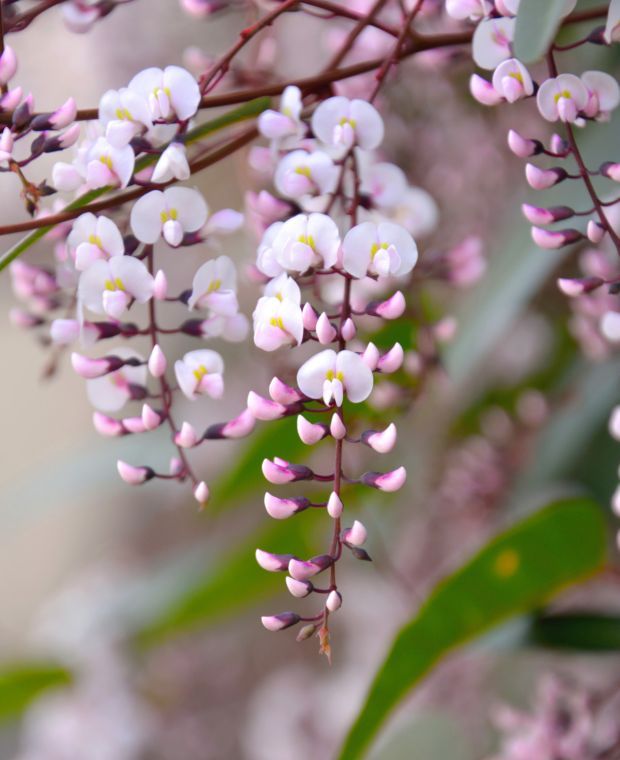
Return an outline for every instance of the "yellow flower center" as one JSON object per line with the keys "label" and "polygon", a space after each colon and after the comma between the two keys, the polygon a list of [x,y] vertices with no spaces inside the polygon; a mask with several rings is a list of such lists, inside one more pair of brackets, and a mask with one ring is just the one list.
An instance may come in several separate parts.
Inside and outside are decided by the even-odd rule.
{"label": "yellow flower center", "polygon": [[510,72],[509,76],[515,79],[522,85],[524,84],[523,78],[520,72],[516,71],[517,72]]}
{"label": "yellow flower center", "polygon": [[295,169],[295,173],[304,176],[309,179],[311,179],[311,171],[309,167],[307,166],[300,166]]}
{"label": "yellow flower center", "polygon": [[176,221],[178,217],[178,212],[174,208],[167,211],[165,210],[161,212],[160,217],[162,224],[165,224],[168,220]]}
{"label": "yellow flower center", "polygon": [[326,379],[330,381],[337,380],[341,382],[341,384],[344,380],[344,376],[343,374],[340,370],[336,373],[333,372],[333,370],[328,370],[326,374]]}
{"label": "yellow flower center", "polygon": [[107,167],[110,171],[113,171],[113,167],[112,160],[109,155],[102,155],[99,159],[101,163]]}
{"label": "yellow flower center", "polygon": [[114,292],[115,291],[125,291],[125,287],[121,279],[117,277],[113,280],[107,279],[104,284],[105,290]]}
{"label": "yellow flower center", "polygon": [[134,119],[128,109],[124,108],[117,108],[115,114],[118,120],[124,120],[131,121]]}
{"label": "yellow flower center", "polygon": [[356,125],[356,120],[346,117],[340,118],[339,125],[342,127],[348,124],[354,129],[355,129]]}
{"label": "yellow flower center", "polygon": [[309,246],[310,247],[314,250],[315,250],[315,242],[312,236],[310,235],[305,236],[301,234],[298,238],[298,242],[302,243]]}
{"label": "yellow flower center", "polygon": [[103,245],[100,237],[93,234],[91,234],[88,239],[88,242],[93,245],[97,246],[98,248],[103,249]]}
{"label": "yellow flower center", "polygon": [[193,373],[198,383],[199,382],[200,382],[204,376],[208,374],[208,371],[205,366],[201,364],[200,366],[193,371]]}
{"label": "yellow flower center", "polygon": [[281,317],[272,317],[270,320],[270,325],[278,328],[284,331],[285,330],[282,319]]}
{"label": "yellow flower center", "polygon": [[222,282],[219,278],[215,280],[211,281],[206,292],[207,295],[217,291],[221,288]]}
{"label": "yellow flower center", "polygon": [[381,250],[387,250],[389,246],[388,243],[373,243],[373,244],[371,248],[371,259],[374,259],[375,255]]}
{"label": "yellow flower center", "polygon": [[557,104],[561,98],[570,99],[572,98],[572,94],[568,90],[564,90],[555,95],[554,98],[555,103]]}

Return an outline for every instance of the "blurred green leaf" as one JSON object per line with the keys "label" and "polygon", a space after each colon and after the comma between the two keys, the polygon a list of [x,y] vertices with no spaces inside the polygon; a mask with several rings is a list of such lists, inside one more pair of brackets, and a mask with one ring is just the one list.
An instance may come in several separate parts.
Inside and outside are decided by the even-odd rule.
{"label": "blurred green leaf", "polygon": [[16,718],[43,692],[50,689],[68,685],[72,679],[70,672],[57,664],[45,662],[9,663],[4,669],[0,669],[0,722]]}
{"label": "blurred green leaf", "polygon": [[[199,126],[187,133],[184,142],[188,145],[224,128],[258,115],[269,107],[271,100],[267,97],[262,97],[250,101]],[[36,229],[23,238],[0,257],[0,271],[27,250],[52,229],[54,225]],[[88,192],[74,200],[65,207],[67,211],[79,209],[118,188],[110,186],[105,186]],[[158,156],[154,154],[141,157],[136,163],[135,169],[136,173],[157,161]]]}
{"label": "blurred green leaf", "polygon": [[562,19],[565,15],[566,0],[521,0],[517,16],[514,41],[515,56],[524,63],[529,63],[540,59],[548,49],[556,35]]}
{"label": "blurred green leaf", "polygon": [[469,562],[438,585],[415,618],[400,630],[370,689],[366,703],[359,714],[346,740],[340,756],[341,760],[350,760],[361,757],[392,709],[412,686],[418,682],[446,653],[509,617],[535,608],[566,586],[591,575],[603,566],[606,552],[606,525],[598,505],[588,499],[573,499],[555,503],[517,524],[490,542]]}
{"label": "blurred green leaf", "polygon": [[526,643],[550,648],[569,649],[583,651],[620,651],[620,617],[607,615],[588,613],[576,613],[539,617],[534,619],[526,632]]}

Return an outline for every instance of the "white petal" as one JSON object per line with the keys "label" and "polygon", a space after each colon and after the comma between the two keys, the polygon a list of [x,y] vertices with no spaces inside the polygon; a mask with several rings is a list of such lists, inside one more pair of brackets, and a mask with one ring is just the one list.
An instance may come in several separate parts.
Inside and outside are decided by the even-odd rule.
{"label": "white petal", "polygon": [[379,146],[383,140],[384,132],[384,127],[383,120],[376,108],[366,101],[356,99],[351,102],[350,111],[351,118],[355,123],[356,143],[365,150],[371,150]]}
{"label": "white petal", "polygon": [[382,243],[387,243],[395,247],[400,258],[400,265],[398,269],[391,272],[396,276],[402,276],[411,271],[417,262],[418,254],[417,245],[407,230],[401,226],[390,222],[383,222],[378,225],[377,232],[379,238]]}
{"label": "white petal", "polygon": [[334,129],[342,119],[348,118],[349,114],[349,101],[346,97],[340,96],[336,96],[323,101],[315,110],[312,117],[312,130],[316,137],[329,145],[334,144]]}
{"label": "white petal", "polygon": [[379,242],[376,225],[371,222],[364,222],[352,228],[346,235],[342,243],[343,255],[343,267],[345,271],[357,278],[362,278],[366,276],[371,260],[371,253],[373,245]]}
{"label": "white petal", "polygon": [[338,353],[336,361],[336,368],[344,377],[344,384],[347,396],[351,402],[358,403],[365,400],[371,393],[373,386],[373,373],[358,354],[347,350],[343,350]]}
{"label": "white petal", "polygon": [[150,192],[138,199],[131,210],[130,223],[132,231],[135,237],[142,242],[148,244],[153,244],[159,239],[162,229],[161,214],[166,210],[166,204],[164,199],[164,195],[161,191],[155,190]]}
{"label": "white petal", "polygon": [[308,219],[307,230],[308,236],[313,239],[316,252],[322,257],[325,268],[329,268],[336,264],[340,242],[340,237],[338,229],[332,218],[324,214],[312,213]]}
{"label": "white petal", "polygon": [[310,398],[317,399],[323,397],[323,389],[324,383],[327,374],[330,370],[335,373],[336,363],[336,352],[331,349],[326,349],[315,355],[308,360],[302,365],[297,374],[297,383],[301,391]]}
{"label": "white petal", "polygon": [[197,189],[184,187],[171,187],[164,191],[165,202],[168,209],[176,209],[178,216],[178,220],[182,226],[185,232],[194,232],[202,228],[206,221],[208,213],[208,206],[203,196]]}
{"label": "white petal", "polygon": [[177,66],[169,66],[164,70],[163,86],[168,88],[170,92],[170,100],[178,118],[182,121],[188,120],[196,113],[200,100],[200,91],[197,83],[193,76],[185,69]]}

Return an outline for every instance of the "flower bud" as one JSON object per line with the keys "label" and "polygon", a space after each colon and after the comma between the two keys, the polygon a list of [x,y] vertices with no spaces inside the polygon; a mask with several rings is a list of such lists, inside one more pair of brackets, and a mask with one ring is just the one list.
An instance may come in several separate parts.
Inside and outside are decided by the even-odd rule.
{"label": "flower bud", "polygon": [[620,163],[607,162],[603,164],[600,168],[600,173],[616,182],[620,182]]}
{"label": "flower bud", "polygon": [[179,457],[171,457],[169,465],[169,474],[174,477],[181,477],[184,473],[185,467],[182,461]]}
{"label": "flower bud", "polygon": [[71,361],[74,371],[82,377],[86,379],[93,379],[110,373],[118,369],[126,364],[124,360],[114,356],[110,356],[97,359],[93,359],[74,352],[71,356]]}
{"label": "flower bud", "polygon": [[163,419],[161,415],[151,408],[148,404],[144,404],[142,408],[141,418],[144,426],[147,431],[155,430],[161,423]]}
{"label": "flower bud", "polygon": [[291,559],[288,566],[288,573],[296,580],[305,581],[317,574],[322,572],[333,564],[333,558],[329,555],[319,555],[307,561],[303,561],[295,558]]}
{"label": "flower bud", "polygon": [[127,432],[134,434],[140,434],[146,432],[146,428],[142,419],[142,417],[135,416],[133,417],[127,417],[122,420],[123,426]]}
{"label": "flower bud", "polygon": [[58,345],[67,345],[77,340],[79,336],[80,328],[78,321],[71,319],[55,319],[50,326],[50,334],[52,341]]}
{"label": "flower bud", "polygon": [[335,612],[341,607],[342,603],[342,598],[340,594],[337,590],[333,590],[328,594],[325,605],[327,609],[331,612]]}
{"label": "flower bud", "polygon": [[546,230],[538,227],[531,227],[531,234],[533,241],[540,247],[546,249],[557,249],[576,242],[584,237],[582,233],[574,229],[570,229],[555,231]]}
{"label": "flower bud", "polygon": [[312,445],[325,438],[328,433],[328,429],[326,425],[319,423],[311,423],[302,415],[297,416],[297,430],[300,440],[307,445]]}
{"label": "flower bud", "polygon": [[526,178],[529,185],[534,189],[540,190],[547,189],[559,183],[565,179],[567,175],[565,170],[558,167],[550,169],[542,169],[528,162],[525,168]]}
{"label": "flower bud", "polygon": [[372,302],[367,305],[365,311],[367,314],[379,317],[388,320],[397,319],[404,313],[406,306],[406,302],[404,296],[401,291],[396,291],[390,298],[382,302]]}
{"label": "flower bud", "polygon": [[370,341],[362,355],[362,358],[364,362],[370,369],[374,371],[377,367],[380,356],[378,348]]}
{"label": "flower bud", "polygon": [[117,460],[117,470],[122,480],[131,485],[139,485],[144,483],[153,478],[155,474],[151,468],[143,466],[133,466],[121,460]]}
{"label": "flower bud", "polygon": [[271,381],[269,387],[269,393],[272,399],[281,404],[290,405],[299,401],[304,397],[296,389],[286,384],[277,377],[274,377]]}
{"label": "flower bud", "polygon": [[616,343],[620,342],[620,313],[609,311],[602,315],[600,322],[600,329],[606,339],[612,343]]}
{"label": "flower bud", "polygon": [[330,423],[330,432],[332,436],[335,440],[341,440],[345,438],[347,432],[343,421],[339,414],[335,413],[332,416]]}
{"label": "flower bud", "polygon": [[256,419],[249,409],[245,409],[240,415],[226,423],[218,423],[210,426],[204,435],[204,439],[220,439],[224,438],[231,439],[235,439],[244,437],[250,434],[254,428],[256,423]]}
{"label": "flower bud", "polygon": [[550,143],[550,147],[552,152],[558,157],[563,158],[567,156],[570,151],[570,144],[563,138],[559,134],[554,133],[551,138]]}
{"label": "flower bud", "polygon": [[470,79],[469,86],[470,92],[474,99],[483,105],[490,106],[496,105],[503,101],[503,97],[498,93],[490,82],[477,74],[473,74]]}
{"label": "flower bud", "polygon": [[295,465],[276,458],[276,462],[268,459],[264,459],[262,465],[262,471],[265,478],[270,482],[274,484],[284,484],[301,480],[312,479],[313,473],[311,469],[303,465]]}
{"label": "flower bud", "polygon": [[[40,114],[33,118],[30,127],[35,131],[59,130],[72,124],[75,120],[77,113],[76,101],[71,96],[67,101],[54,112]],[[79,124],[78,129],[79,134]]]}
{"label": "flower bud", "polygon": [[107,437],[116,437],[125,435],[127,431],[124,428],[122,423],[118,420],[96,411],[93,414],[92,420],[96,431],[101,435]]}
{"label": "flower bud", "polygon": [[207,504],[209,497],[209,490],[207,485],[205,481],[200,481],[195,487],[193,493],[194,497],[201,507],[203,507]]}
{"label": "flower bud", "polygon": [[20,86],[13,88],[0,97],[0,109],[3,111],[11,111],[15,109],[21,101],[23,94],[23,90]]}
{"label": "flower bud", "polygon": [[605,281],[597,277],[591,277],[587,278],[574,279],[564,278],[560,278],[556,281],[561,292],[570,297],[576,297],[592,291],[605,284]]}
{"label": "flower bud", "polygon": [[318,341],[323,345],[333,342],[337,335],[337,331],[329,321],[327,315],[324,311],[318,318],[315,329]]}
{"label": "flower bud", "polygon": [[148,359],[148,368],[151,375],[156,378],[160,378],[165,374],[167,367],[167,360],[162,350],[158,344],[155,344]]}
{"label": "flower bud", "polygon": [[318,624],[312,623],[306,625],[302,627],[296,637],[296,641],[299,642],[306,640],[315,634],[315,633],[319,627]]}
{"label": "flower bud", "polygon": [[390,423],[388,427],[383,432],[373,431],[365,431],[361,437],[362,442],[370,447],[374,450],[380,453],[388,453],[394,448],[397,438],[397,431],[394,423]]}
{"label": "flower bud", "polygon": [[265,508],[270,517],[278,520],[287,518],[298,512],[302,511],[308,508],[310,504],[310,500],[305,497],[290,499],[276,497],[268,492],[265,492],[264,501]]}
{"label": "flower bud", "polygon": [[398,370],[402,365],[404,358],[404,352],[402,347],[399,343],[395,343],[393,347],[389,351],[378,359],[376,370],[384,374],[389,374]]}
{"label": "flower bud", "polygon": [[160,269],[155,275],[153,285],[153,297],[157,300],[162,301],[166,298],[168,290],[168,285],[166,276],[164,271]]}
{"label": "flower bud", "polygon": [[303,598],[309,595],[313,590],[313,585],[308,581],[300,581],[288,576],[285,579],[289,592],[296,598]]}
{"label": "flower bud", "polygon": [[351,318],[347,318],[342,326],[341,331],[341,336],[343,340],[348,341],[352,340],[356,334],[356,329],[355,324]]}
{"label": "flower bud", "polygon": [[17,70],[18,64],[17,58],[13,50],[10,46],[6,45],[5,46],[1,56],[0,54],[0,86],[4,87],[15,74]]}
{"label": "flower bud", "polygon": [[364,525],[359,521],[355,520],[352,527],[345,529],[342,533],[342,541],[348,545],[356,547],[362,546],[367,541],[367,531]]}
{"label": "flower bud", "polygon": [[[620,483],[615,490],[612,496],[611,503],[612,510],[617,517],[620,517]],[[620,539],[617,544],[620,546]]]}
{"label": "flower bud", "polygon": [[545,209],[525,203],[521,206],[524,217],[533,225],[547,225],[565,219],[572,217],[574,213],[573,209],[565,206],[554,207]]}
{"label": "flower bud", "polygon": [[313,331],[316,327],[318,319],[318,314],[308,301],[304,306],[302,310],[302,314],[303,324],[304,328],[309,331]]}
{"label": "flower bud", "polygon": [[611,436],[616,440],[620,441],[620,405],[614,407],[610,416],[608,424],[608,429]]}
{"label": "flower bud", "polygon": [[594,220],[589,220],[587,227],[587,239],[595,245],[598,245],[603,239],[606,233],[606,228],[598,222]]}
{"label": "flower bud", "polygon": [[264,627],[268,630],[273,632],[283,630],[292,626],[299,622],[301,618],[299,615],[293,612],[285,612],[277,615],[267,616],[262,616],[261,621]]}
{"label": "flower bud", "polygon": [[269,572],[282,572],[288,570],[288,566],[291,560],[295,559],[294,555],[288,554],[275,554],[256,549],[255,555],[256,560],[260,567]]}
{"label": "flower bud", "polygon": [[359,480],[366,485],[388,492],[394,492],[399,490],[404,484],[406,480],[406,469],[401,466],[394,470],[386,473],[370,472],[364,473]]}
{"label": "flower bud", "polygon": [[181,428],[174,436],[174,444],[182,448],[193,448],[199,441],[199,439],[195,429],[189,422],[185,421],[182,424]]}
{"label": "flower bud", "polygon": [[13,326],[24,329],[28,329],[39,326],[46,323],[44,319],[21,309],[13,308],[9,312],[9,320]]}
{"label": "flower bud", "polygon": [[350,548],[351,552],[356,559],[364,561],[372,561],[370,555],[362,548],[352,546]]}
{"label": "flower bud", "polygon": [[521,158],[527,158],[541,153],[543,149],[543,145],[538,141],[523,137],[517,132],[511,129],[508,133],[508,144],[511,151],[517,156]]}
{"label": "flower bud", "polygon": [[259,420],[268,421],[279,419],[286,415],[288,410],[284,405],[261,396],[253,391],[250,391],[247,398],[247,407],[254,417]]}
{"label": "flower bud", "polygon": [[343,509],[343,504],[338,494],[334,490],[330,495],[327,504],[327,511],[330,516],[334,519],[338,519],[342,515]]}

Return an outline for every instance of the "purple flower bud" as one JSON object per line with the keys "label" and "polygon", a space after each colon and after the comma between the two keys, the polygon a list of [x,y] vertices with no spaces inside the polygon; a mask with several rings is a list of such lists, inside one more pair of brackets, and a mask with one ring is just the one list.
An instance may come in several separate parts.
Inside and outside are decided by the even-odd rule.
{"label": "purple flower bud", "polygon": [[333,564],[333,558],[329,555],[319,555],[307,561],[300,560],[296,558],[291,559],[288,566],[288,573],[296,580],[305,581],[317,574],[322,572]]}
{"label": "purple flower bud", "polygon": [[195,487],[193,493],[194,497],[201,507],[203,507],[207,504],[209,497],[209,490],[207,485],[204,481],[200,481]]}
{"label": "purple flower bud", "polygon": [[76,101],[71,96],[66,102],[55,111],[51,113],[45,113],[37,115],[32,121],[30,125],[33,131],[58,130],[68,126],[75,120],[77,113]]}
{"label": "purple flower bud", "polygon": [[127,432],[120,421],[96,411],[93,414],[93,424],[97,432],[101,435],[107,437],[116,437],[125,435]]}
{"label": "purple flower bud", "polygon": [[570,297],[576,297],[592,291],[605,284],[605,281],[598,277],[588,277],[584,278],[577,278],[573,279],[565,278],[560,278],[556,281],[561,292]]}
{"label": "purple flower bud", "polygon": [[282,630],[291,627],[300,621],[300,616],[293,612],[285,612],[277,615],[267,616],[262,616],[261,621],[264,627],[268,630],[273,632]]}
{"label": "purple flower bud", "polygon": [[523,137],[517,132],[511,129],[508,133],[508,144],[511,151],[517,156],[521,158],[526,158],[540,153],[543,149],[543,145],[538,141]]}
{"label": "purple flower bud", "polygon": [[565,179],[567,175],[566,171],[558,167],[550,169],[542,169],[528,162],[525,168],[526,178],[529,185],[534,189],[541,190],[549,188],[559,183]]}
{"label": "purple flower bud", "polygon": [[297,481],[310,479],[314,476],[311,469],[303,465],[295,465],[275,457],[274,462],[268,459],[264,459],[262,465],[262,471],[265,478],[270,482],[274,484],[284,484]]}
{"label": "purple flower bud", "polygon": [[390,298],[382,302],[372,302],[367,305],[365,311],[368,314],[390,320],[399,318],[404,313],[406,306],[406,302],[404,296],[401,291],[396,291]]}
{"label": "purple flower bud", "polygon": [[164,270],[158,270],[154,277],[153,288],[153,297],[157,300],[162,301],[166,298],[168,290],[168,283]]}
{"label": "purple flower bud", "polygon": [[288,554],[275,554],[256,549],[255,555],[257,563],[265,570],[271,572],[283,572],[288,570],[288,566],[291,560],[295,558],[294,555]]}
{"label": "purple flower bud", "polygon": [[86,379],[93,379],[115,371],[124,365],[125,361],[115,356],[104,357],[99,359],[93,359],[74,352],[71,356],[71,361],[74,371],[82,377]]}
{"label": "purple flower bud", "polygon": [[600,168],[600,173],[616,182],[620,182],[620,163],[607,162],[603,164]]}
{"label": "purple flower bud", "polygon": [[158,344],[155,344],[148,359],[148,368],[151,375],[156,378],[160,378],[165,374],[167,367],[167,360],[162,350]]}
{"label": "purple flower bud", "polygon": [[174,443],[181,448],[193,448],[199,441],[199,439],[195,429],[189,422],[185,421],[182,424],[181,428],[174,436]]}
{"label": "purple flower bud", "polygon": [[299,581],[287,575],[286,582],[287,588],[292,595],[297,598],[303,598],[309,595],[313,590],[313,585],[308,581]]}
{"label": "purple flower bud", "polygon": [[153,478],[155,474],[151,468],[143,466],[133,466],[121,460],[117,460],[117,470],[122,480],[131,485],[139,485],[144,483]]}
{"label": "purple flower bud", "polygon": [[399,343],[395,343],[393,347],[386,353],[380,357],[377,363],[377,371],[378,371],[384,374],[389,374],[398,370],[402,365],[404,358],[404,352],[402,347]]}
{"label": "purple flower bud", "polygon": [[563,138],[559,134],[554,133],[551,138],[550,145],[551,151],[557,156],[562,158],[568,155],[570,151],[570,144]]}
{"label": "purple flower bud", "polygon": [[[40,138],[32,143],[31,150],[34,155],[42,152],[47,153],[51,153],[67,149],[76,143],[80,136],[81,129],[79,124],[75,124],[60,134],[49,137],[47,137],[47,133],[43,133]],[[42,143],[38,143],[42,138]]]}
{"label": "purple flower bud", "polygon": [[347,318],[342,326],[341,331],[341,336],[343,340],[348,341],[352,340],[356,334],[356,329],[355,324],[351,318]]}
{"label": "purple flower bud", "polygon": [[22,88],[18,86],[10,90],[0,98],[0,110],[5,111],[11,111],[15,109],[22,99],[23,93]]}
{"label": "purple flower bud", "polygon": [[476,74],[473,74],[470,79],[469,88],[474,99],[483,105],[489,106],[493,106],[498,104],[505,99],[496,91],[491,82],[488,81]]}
{"label": "purple flower bud", "polygon": [[347,431],[345,426],[339,414],[335,413],[332,416],[330,423],[330,432],[332,436],[335,440],[341,440],[345,438]]}
{"label": "purple flower bud", "polygon": [[337,331],[329,321],[327,315],[324,311],[318,318],[315,329],[318,340],[321,344],[325,345],[333,342],[337,335]]}
{"label": "purple flower bud", "polygon": [[353,546],[354,547],[350,547],[351,552],[356,559],[364,561],[372,561],[370,555],[362,548],[357,547]]}
{"label": "purple flower bud", "polygon": [[302,497],[290,499],[276,497],[268,492],[265,492],[264,501],[265,508],[270,517],[277,519],[285,519],[296,513],[304,510],[308,508],[310,504],[310,500],[306,497]]}
{"label": "purple flower bud", "polygon": [[326,425],[319,423],[311,423],[302,415],[297,416],[297,430],[300,440],[307,445],[312,445],[326,437],[328,433],[328,429]]}
{"label": "purple flower bud", "polygon": [[380,453],[388,453],[394,448],[397,438],[397,430],[394,423],[390,423],[388,427],[383,431],[379,432],[370,430],[363,433],[361,437],[362,442],[370,447],[374,450]]}
{"label": "purple flower bud", "polygon": [[254,417],[259,420],[268,421],[279,419],[286,415],[288,411],[286,406],[261,396],[253,391],[250,391],[247,398],[247,407]]}
{"label": "purple flower bud", "polygon": [[204,436],[205,439],[222,439],[220,438],[235,439],[245,437],[251,433],[255,426],[256,420],[253,414],[246,408],[242,413],[232,420],[228,422],[211,425],[207,430]]}
{"label": "purple flower bud", "polygon": [[275,376],[271,381],[269,387],[269,394],[273,400],[281,404],[290,405],[303,399],[303,396],[294,388],[286,384]]}
{"label": "purple flower bud", "polygon": [[589,241],[596,245],[598,245],[603,239],[606,233],[606,228],[598,222],[594,220],[589,220],[587,227],[587,237]]}
{"label": "purple flower bud", "polygon": [[141,418],[144,426],[147,431],[151,431],[156,429],[162,423],[163,419],[161,415],[151,408],[148,404],[144,404],[142,408]]}
{"label": "purple flower bud", "polygon": [[544,225],[551,224],[558,221],[572,217],[574,214],[574,210],[565,206],[554,207],[545,209],[524,203],[521,208],[526,219],[533,225]]}
{"label": "purple flower bud", "polygon": [[15,74],[18,66],[17,58],[11,46],[5,45],[2,55],[0,55],[0,84],[3,88]]}
{"label": "purple flower bud", "polygon": [[386,473],[370,472],[364,473],[359,480],[366,485],[388,492],[394,492],[400,489],[404,484],[406,480],[406,469],[401,466],[394,470]]}
{"label": "purple flower bud", "polygon": [[355,520],[351,528],[345,529],[342,533],[342,541],[348,545],[355,547],[360,547],[367,541],[367,531],[364,525],[360,521]]}
{"label": "purple flower bud", "polygon": [[127,417],[122,420],[123,427],[130,433],[134,434],[138,434],[146,432],[146,428],[143,421],[141,416],[134,416],[132,417]]}
{"label": "purple flower bud", "polygon": [[374,371],[377,367],[380,356],[378,348],[370,341],[367,346],[362,355],[362,358],[364,362],[370,369]]}
{"label": "purple flower bud", "polygon": [[555,231],[546,230],[536,227],[531,227],[531,234],[532,238],[539,247],[546,249],[557,249],[576,242],[584,237],[582,233],[574,229],[570,229]]}
{"label": "purple flower bud", "polygon": [[306,330],[313,331],[316,327],[318,319],[318,313],[314,309],[310,303],[305,303],[302,312],[303,325]]}
{"label": "purple flower bud", "polygon": [[337,590],[333,590],[328,594],[325,605],[327,609],[331,612],[335,612],[341,607],[342,603],[342,598],[340,594]]}
{"label": "purple flower bud", "polygon": [[327,511],[330,516],[334,519],[338,519],[342,515],[343,509],[343,504],[338,494],[334,490],[330,495],[327,504]]}

